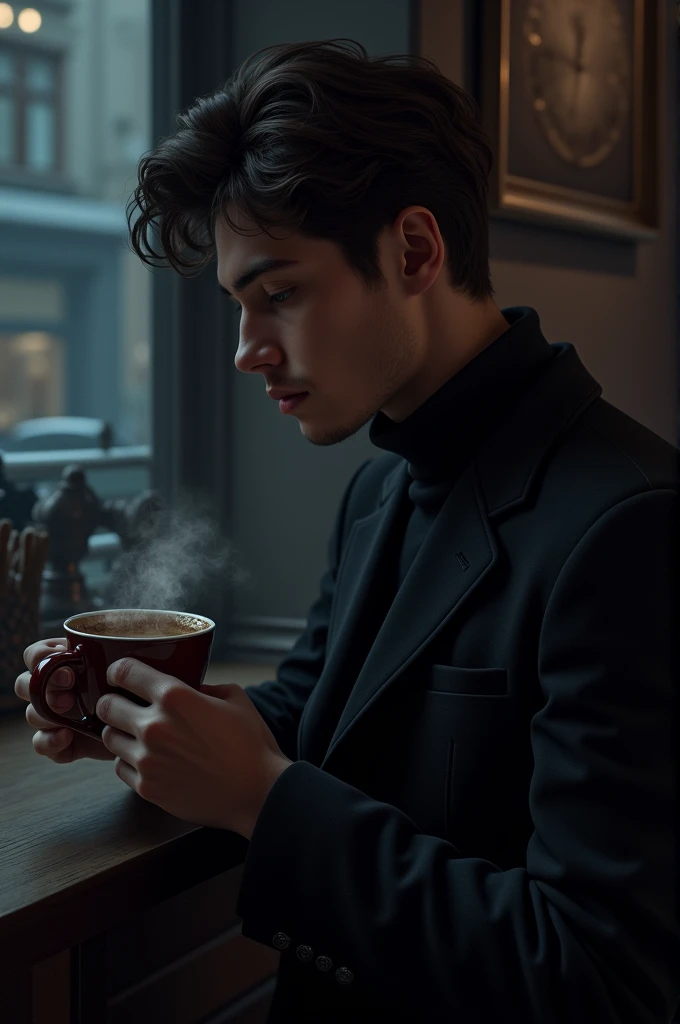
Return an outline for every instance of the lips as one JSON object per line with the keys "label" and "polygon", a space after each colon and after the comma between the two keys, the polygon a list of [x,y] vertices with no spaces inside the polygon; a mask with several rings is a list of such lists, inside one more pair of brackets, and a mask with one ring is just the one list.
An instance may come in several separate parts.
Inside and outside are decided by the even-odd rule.
{"label": "lips", "polygon": [[298,408],[298,407],[308,396],[308,392],[303,392],[296,395],[290,395],[280,400],[279,405],[280,411],[287,414]]}
{"label": "lips", "polygon": [[269,397],[276,400],[293,398],[308,392],[294,392],[284,389],[273,388],[266,391]]}

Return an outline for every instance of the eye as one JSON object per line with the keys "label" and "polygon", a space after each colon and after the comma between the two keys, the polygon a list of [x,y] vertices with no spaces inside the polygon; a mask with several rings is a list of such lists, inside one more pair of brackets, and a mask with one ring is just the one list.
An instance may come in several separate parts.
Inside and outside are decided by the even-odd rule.
{"label": "eye", "polygon": [[[275,301],[282,296],[290,296],[295,290],[295,288],[290,288],[278,293],[273,293],[268,299],[269,304],[278,305],[283,304]],[[287,299],[282,300],[287,302]]]}
{"label": "eye", "polygon": [[[290,297],[297,288],[293,287],[277,293],[274,293],[267,297],[268,304],[273,305],[280,305],[289,299],[285,297]],[[242,308],[241,304],[232,299],[230,303],[233,315],[240,315]],[[284,297],[281,302],[277,301],[283,296]]]}

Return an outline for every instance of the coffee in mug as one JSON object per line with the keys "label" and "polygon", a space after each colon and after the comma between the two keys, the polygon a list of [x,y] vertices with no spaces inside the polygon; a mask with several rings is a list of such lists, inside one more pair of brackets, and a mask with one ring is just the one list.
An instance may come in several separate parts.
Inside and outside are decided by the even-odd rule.
{"label": "coffee in mug", "polygon": [[[100,697],[109,692],[118,692],[140,706],[148,707],[149,703],[124,688],[110,686],[105,678],[109,665],[125,657],[132,657],[197,689],[203,681],[210,660],[215,624],[211,619],[197,614],[163,610],[135,609],[113,609],[80,613],[64,621],[68,650],[54,652],[43,659],[32,674],[29,686],[30,701],[41,716],[57,724],[100,739],[104,724],[96,715],[95,708]],[[71,667],[75,676],[74,692],[76,707],[81,717],[69,718],[52,710],[46,702],[46,685],[53,672],[64,666]]]}
{"label": "coffee in mug", "polygon": [[68,620],[74,632],[87,635],[104,636],[111,638],[150,638],[157,639],[184,635],[203,631],[210,620],[192,614],[148,611],[133,611],[117,610],[98,613],[85,613]]}

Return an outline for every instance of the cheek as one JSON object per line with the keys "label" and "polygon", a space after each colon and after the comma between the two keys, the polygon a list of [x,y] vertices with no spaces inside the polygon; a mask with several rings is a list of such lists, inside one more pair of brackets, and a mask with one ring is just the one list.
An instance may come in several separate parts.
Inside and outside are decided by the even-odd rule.
{"label": "cheek", "polygon": [[292,345],[299,353],[303,373],[309,374],[310,383],[317,377],[320,387],[322,380],[329,381],[331,390],[337,389],[345,393],[348,387],[358,391],[370,390],[379,374],[383,343],[381,337],[376,337],[376,332],[384,331],[384,324],[377,322],[374,307],[351,288],[334,297],[332,302],[325,303],[321,301],[308,311],[299,325],[300,330]]}

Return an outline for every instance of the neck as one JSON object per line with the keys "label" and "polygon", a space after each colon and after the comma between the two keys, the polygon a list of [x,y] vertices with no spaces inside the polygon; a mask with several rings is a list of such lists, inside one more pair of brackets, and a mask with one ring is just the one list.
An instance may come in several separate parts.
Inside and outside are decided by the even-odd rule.
{"label": "neck", "polygon": [[508,330],[509,325],[498,306],[490,299],[483,302],[473,302],[456,296],[446,311],[430,312],[424,317],[423,332],[426,342],[423,348],[423,359],[420,367],[407,384],[382,410],[393,422],[401,422],[481,352]]}

